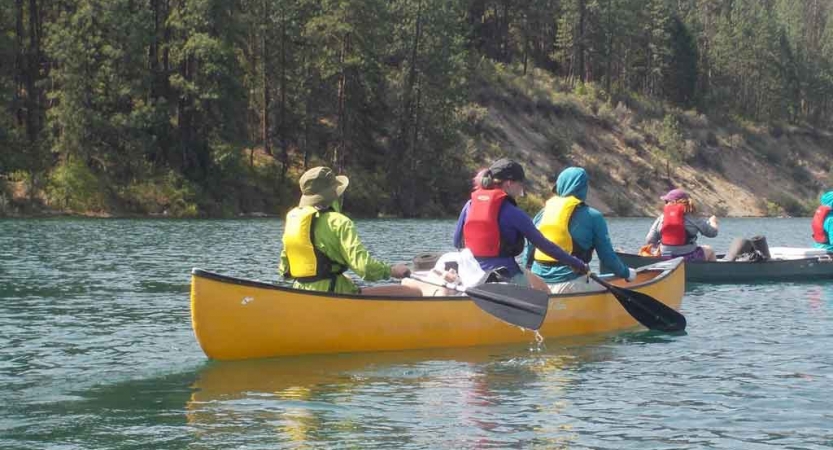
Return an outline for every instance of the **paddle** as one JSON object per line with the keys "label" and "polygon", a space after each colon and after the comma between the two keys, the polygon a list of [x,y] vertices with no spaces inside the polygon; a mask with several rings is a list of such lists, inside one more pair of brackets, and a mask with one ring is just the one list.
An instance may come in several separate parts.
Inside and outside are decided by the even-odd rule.
{"label": "paddle", "polygon": [[436,282],[411,274],[410,278],[425,283],[459,291],[464,293],[472,299],[476,305],[486,312],[508,323],[532,330],[540,329],[547,312],[549,302],[548,293],[518,285],[508,284],[490,283],[468,288],[464,288],[456,284]]}
{"label": "paddle", "polygon": [[675,310],[646,294],[613,285],[600,278],[592,273],[588,273],[589,277],[610,291],[632,317],[647,328],[665,332],[676,332],[685,330],[686,320],[684,316]]}

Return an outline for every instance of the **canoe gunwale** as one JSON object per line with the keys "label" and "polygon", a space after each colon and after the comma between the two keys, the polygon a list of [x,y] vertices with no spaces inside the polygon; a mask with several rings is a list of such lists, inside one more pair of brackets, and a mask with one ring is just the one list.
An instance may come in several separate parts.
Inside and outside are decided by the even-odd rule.
{"label": "canoe gunwale", "polygon": [[[464,295],[458,296],[406,296],[398,297],[345,294],[301,290],[266,282],[230,276],[198,268],[192,268],[191,273],[193,277],[203,278],[215,281],[262,289],[266,289],[297,293],[305,295],[338,299],[388,301],[392,300],[411,301],[470,301],[469,297]],[[638,289],[658,283],[680,268],[683,258],[675,258],[670,260],[656,261],[662,266],[655,268],[650,265],[637,268],[637,272],[657,272],[656,276],[644,282],[626,285],[627,289]],[[550,299],[596,295],[599,292],[583,292],[581,293],[549,294]]]}
{"label": "canoe gunwale", "polygon": [[[816,281],[833,278],[833,260],[827,255],[793,259],[772,259],[765,261],[700,261],[686,262],[686,278],[687,282],[720,284],[795,281]],[[627,265],[634,267],[654,264],[663,260],[656,257],[650,257],[624,252],[616,252],[617,256]]]}

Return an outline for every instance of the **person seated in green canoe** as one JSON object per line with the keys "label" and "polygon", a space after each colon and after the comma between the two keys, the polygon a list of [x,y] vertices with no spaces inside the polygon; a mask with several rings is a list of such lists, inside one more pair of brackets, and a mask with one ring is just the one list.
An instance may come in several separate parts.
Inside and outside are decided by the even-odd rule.
{"label": "person seated in green canoe", "polygon": [[354,222],[341,212],[343,194],[349,183],[347,176],[336,176],[329,167],[317,167],[304,172],[299,181],[302,194],[298,206],[289,211],[284,224],[283,243],[278,271],[286,279],[294,279],[293,288],[307,290],[346,294],[409,296],[421,296],[421,290],[401,285],[388,285],[360,289],[343,273],[349,269],[365,280],[374,281],[392,278],[407,278],[411,271],[403,264],[390,265],[373,258],[359,239]]}
{"label": "person seated in green canoe", "polygon": [[[601,212],[589,206],[585,202],[588,190],[588,175],[582,167],[568,167],[560,173],[553,188],[554,195],[546,203],[543,209],[533,218],[533,222],[545,237],[559,246],[572,255],[587,263],[591,261],[594,250],[605,265],[612,268],[616,276],[632,282],[636,277],[636,271],[626,266],[617,256],[610,239],[607,224]],[[527,245],[523,260],[528,268],[548,284],[552,293],[569,293],[606,290],[602,286],[587,277],[582,277],[567,265]]]}
{"label": "person seated in green canoe", "polygon": [[708,220],[695,216],[696,209],[690,196],[682,189],[677,188],[670,191],[660,198],[665,202],[663,212],[654,222],[645,239],[645,245],[660,246],[662,257],[682,257],[687,261],[716,261],[716,256],[714,251],[710,246],[697,244],[698,233],[708,237],[716,237],[718,233],[718,222],[716,216],[712,215]]}
{"label": "person seated in green canoe", "polygon": [[833,241],[830,236],[833,236],[833,215],[830,214],[833,209],[833,191],[824,192],[820,197],[820,205],[816,210],[811,223],[812,235],[815,242],[814,247],[826,250],[828,252],[833,252]]}

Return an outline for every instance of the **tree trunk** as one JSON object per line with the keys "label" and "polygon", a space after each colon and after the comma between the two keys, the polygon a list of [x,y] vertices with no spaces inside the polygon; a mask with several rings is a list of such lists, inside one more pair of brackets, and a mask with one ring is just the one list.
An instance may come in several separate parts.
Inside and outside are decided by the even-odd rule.
{"label": "tree trunk", "polygon": [[21,99],[25,98],[25,80],[26,76],[24,40],[23,15],[24,15],[23,6],[23,0],[15,0],[15,24],[16,34],[14,43],[15,63],[14,77],[15,79],[15,114],[18,126],[25,126],[26,122],[25,115],[26,114],[25,107],[22,103]]}
{"label": "tree trunk", "polygon": [[286,31],[286,17],[284,7],[281,10],[281,42],[280,49],[281,55],[280,92],[279,124],[282,166],[281,173],[281,179],[282,181],[285,177],[289,167],[289,159],[286,121],[287,99],[286,93],[287,89],[287,83],[286,72],[287,62],[286,43],[288,39]]}
{"label": "tree trunk", "polygon": [[608,0],[607,5],[607,17],[608,27],[607,31],[608,35],[606,52],[605,56],[606,60],[605,87],[606,92],[610,95],[611,89],[612,69],[614,34],[613,16],[612,5],[612,0]]}
{"label": "tree trunk", "polygon": [[[261,129],[261,139],[263,147],[265,153],[271,155],[272,153],[271,147],[270,124],[269,116],[270,114],[270,70],[267,47],[266,32],[265,26],[260,30],[261,44],[261,74],[263,87],[262,94]],[[268,18],[268,2],[264,0],[263,4],[264,26]]]}
{"label": "tree trunk", "polygon": [[577,51],[577,69],[581,82],[586,82],[585,63],[585,43],[586,21],[587,10],[586,9],[586,0],[578,0],[579,12],[579,26],[577,43],[576,47]]}
{"label": "tree trunk", "polygon": [[345,64],[348,52],[350,51],[350,34],[346,33],[343,37],[339,58],[340,72],[338,82],[337,107],[337,112],[339,132],[337,145],[333,155],[333,165],[337,173],[343,173],[344,169],[345,157],[347,141],[347,108],[346,104],[347,92],[347,74]]}
{"label": "tree trunk", "polygon": [[[421,19],[421,11],[422,1],[419,0],[417,4],[414,33],[411,50],[410,66],[403,90],[403,101],[402,116],[400,124],[398,151],[401,155],[400,160],[395,163],[397,167],[407,167],[412,171],[416,162],[415,148],[417,127],[416,122],[418,115],[414,106],[414,92],[418,75],[418,63],[422,24]],[[398,202],[402,211],[406,215],[412,214],[414,209],[414,198],[415,192],[414,177],[396,173],[401,169],[396,168],[392,171],[396,177],[395,183],[400,185]]]}
{"label": "tree trunk", "polygon": [[510,0],[503,0],[503,19],[501,25],[502,30],[501,35],[501,60],[507,63],[511,62],[512,58],[510,50],[510,38],[509,34],[510,16]]}
{"label": "tree trunk", "polygon": [[27,91],[27,116],[26,126],[27,136],[31,144],[36,141],[41,126],[40,121],[40,96],[36,84],[39,78],[40,70],[40,45],[39,12],[36,0],[29,0],[29,43],[27,63],[26,89]]}

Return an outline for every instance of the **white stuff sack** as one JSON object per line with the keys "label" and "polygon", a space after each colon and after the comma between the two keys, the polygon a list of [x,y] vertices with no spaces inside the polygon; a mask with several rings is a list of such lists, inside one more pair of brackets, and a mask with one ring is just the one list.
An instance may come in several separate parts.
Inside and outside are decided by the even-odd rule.
{"label": "white stuff sack", "polygon": [[487,272],[483,271],[478,262],[469,249],[466,248],[458,253],[458,274],[461,286],[465,288],[469,288],[483,284],[488,276]]}

